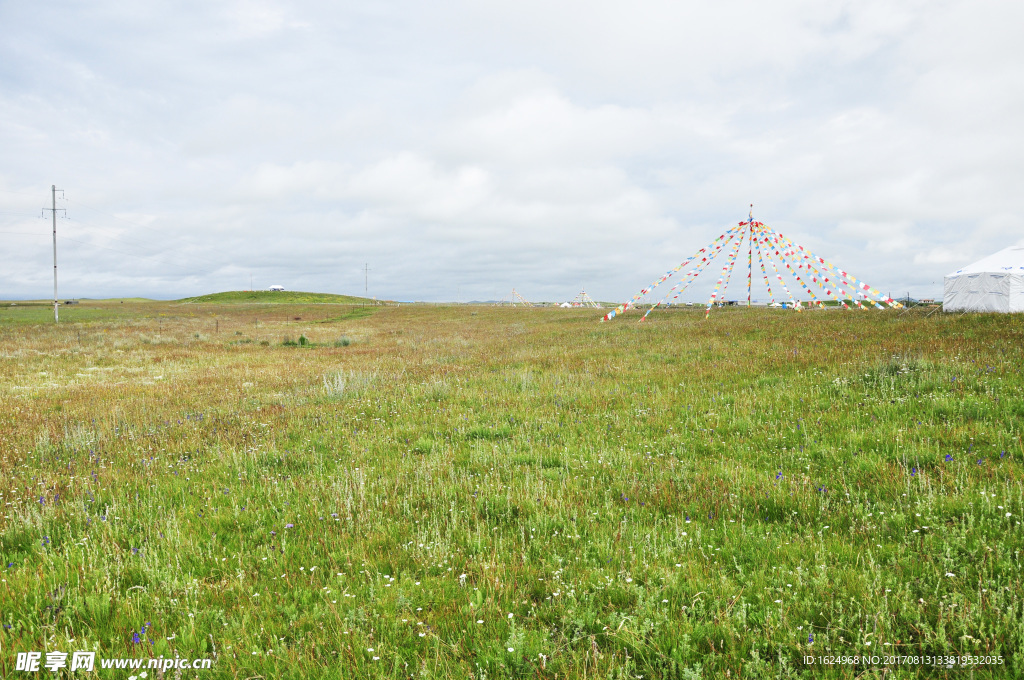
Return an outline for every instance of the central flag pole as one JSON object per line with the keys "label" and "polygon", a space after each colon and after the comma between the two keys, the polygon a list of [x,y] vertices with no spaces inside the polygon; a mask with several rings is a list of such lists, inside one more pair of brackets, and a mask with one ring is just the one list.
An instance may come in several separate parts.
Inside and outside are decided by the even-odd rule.
{"label": "central flag pole", "polygon": [[754,232],[753,233],[752,204],[750,206],[750,211],[748,215],[749,221],[748,263],[748,308],[751,304],[752,269],[752,255]]}

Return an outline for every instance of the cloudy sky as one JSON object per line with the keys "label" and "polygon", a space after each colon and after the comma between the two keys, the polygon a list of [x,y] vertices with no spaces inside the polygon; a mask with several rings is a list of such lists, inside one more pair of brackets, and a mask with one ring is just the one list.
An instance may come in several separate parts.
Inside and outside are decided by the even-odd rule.
{"label": "cloudy sky", "polygon": [[757,218],[892,295],[939,296],[943,274],[1024,239],[1019,197],[1024,181],[1024,5],[1000,0],[715,2],[552,0],[414,2],[116,1],[28,3],[0,2],[0,298],[45,298],[52,293],[51,224],[39,210],[50,205],[50,185],[64,190],[58,227],[61,297],[149,296],[163,298],[281,284],[289,289],[362,294],[367,263],[370,295],[401,300],[498,299],[514,287],[532,300],[569,300],[584,286],[594,298],[622,301],[747,215],[750,202]]}

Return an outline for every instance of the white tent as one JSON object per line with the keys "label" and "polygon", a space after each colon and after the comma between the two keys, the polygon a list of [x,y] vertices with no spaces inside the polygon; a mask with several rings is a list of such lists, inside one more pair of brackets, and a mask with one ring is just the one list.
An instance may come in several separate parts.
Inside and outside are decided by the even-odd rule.
{"label": "white tent", "polygon": [[944,277],[943,311],[950,312],[1024,312],[1024,246],[1012,246],[1007,248]]}

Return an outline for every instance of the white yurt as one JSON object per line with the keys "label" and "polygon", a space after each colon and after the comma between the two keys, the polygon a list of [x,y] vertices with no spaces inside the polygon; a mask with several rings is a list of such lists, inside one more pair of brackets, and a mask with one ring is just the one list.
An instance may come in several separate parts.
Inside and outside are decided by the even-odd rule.
{"label": "white yurt", "polygon": [[943,312],[1024,312],[1024,246],[1012,246],[1007,248],[944,277]]}

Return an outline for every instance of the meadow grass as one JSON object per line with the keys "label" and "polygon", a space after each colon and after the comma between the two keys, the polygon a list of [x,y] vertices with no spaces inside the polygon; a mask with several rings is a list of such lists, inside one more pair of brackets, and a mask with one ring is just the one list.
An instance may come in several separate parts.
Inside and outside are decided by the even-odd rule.
{"label": "meadow grass", "polygon": [[280,291],[250,290],[248,291],[229,291],[182,299],[180,302],[202,303],[258,303],[291,304],[328,303],[335,304],[376,304],[375,300],[359,297],[334,294],[293,291]]}
{"label": "meadow grass", "polygon": [[239,678],[628,678],[935,677],[946,668],[906,662],[808,667],[804,655],[1001,656],[1003,665],[974,666],[966,676],[1017,677],[1024,674],[1021,551],[1024,319],[1018,316],[745,309],[674,310],[600,324],[594,311],[453,306],[252,305],[134,302],[68,308],[57,327],[29,307],[2,309],[0,325],[0,559],[0,677],[13,677],[16,652],[96,650],[109,657],[210,656],[215,668],[166,677]]}

